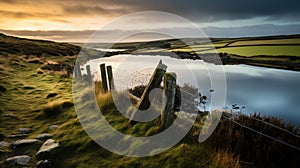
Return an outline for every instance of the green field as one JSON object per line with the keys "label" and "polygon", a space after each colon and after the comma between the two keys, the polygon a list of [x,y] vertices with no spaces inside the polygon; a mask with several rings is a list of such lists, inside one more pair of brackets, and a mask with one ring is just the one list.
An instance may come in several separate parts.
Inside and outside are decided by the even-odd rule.
{"label": "green field", "polygon": [[168,51],[177,52],[189,52],[193,51],[198,52],[203,52],[208,51],[213,49],[214,48],[199,47],[195,47],[191,46],[191,47],[186,48],[172,49]]}
{"label": "green field", "polygon": [[245,56],[249,56],[266,55],[277,56],[281,55],[290,56],[300,56],[300,44],[299,46],[295,45],[297,46],[254,46],[236,47],[229,47],[221,48],[217,49],[218,52],[236,54],[236,55]]}
{"label": "green field", "polygon": [[214,52],[233,54],[246,57],[263,55],[268,56],[300,56],[300,38],[296,37],[283,37],[280,36],[276,37],[271,37],[268,39],[267,37],[259,38],[244,38],[228,39],[213,41],[212,45],[208,44],[191,45],[190,47],[180,47],[171,49],[170,51],[189,52],[193,52],[193,50],[199,54],[210,53],[216,53]]}
{"label": "green field", "polygon": [[252,40],[238,41],[230,44],[229,46],[236,46],[253,45],[258,45],[279,44],[279,45],[282,44],[296,44],[300,45],[300,38],[297,38],[293,39],[286,39],[270,40]]}

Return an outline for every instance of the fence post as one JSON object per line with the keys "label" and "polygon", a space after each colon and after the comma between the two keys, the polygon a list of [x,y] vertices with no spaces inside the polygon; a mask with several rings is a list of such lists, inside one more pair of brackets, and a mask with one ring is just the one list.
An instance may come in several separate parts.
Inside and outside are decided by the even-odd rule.
{"label": "fence post", "polygon": [[80,78],[81,76],[81,72],[79,63],[75,63],[74,70],[75,74],[75,78]]}
{"label": "fence post", "polygon": [[108,83],[110,91],[114,90],[114,82],[112,70],[112,66],[107,66],[106,69],[107,69]]}
{"label": "fence post", "polygon": [[100,64],[100,68],[101,76],[103,91],[106,92],[107,92],[108,88],[107,84],[107,80],[106,73],[105,64],[103,63],[104,64]]}
{"label": "fence post", "polygon": [[167,67],[165,64],[164,65],[160,59],[160,61],[151,77],[149,82],[146,88],[143,93],[142,97],[141,98],[137,105],[137,109],[141,110],[145,110],[149,108],[150,106],[150,104],[149,95],[153,88],[159,88],[162,81],[162,77],[163,77],[166,71]]}
{"label": "fence post", "polygon": [[91,74],[90,65],[88,65],[86,66],[87,76],[90,81],[92,78]]}
{"label": "fence post", "polygon": [[173,120],[174,107],[176,91],[176,74],[172,72],[167,72],[169,73],[165,73],[164,78],[164,88],[163,101],[165,104],[164,109],[162,109],[161,116],[161,121],[163,129],[165,129],[169,127],[172,124]]}

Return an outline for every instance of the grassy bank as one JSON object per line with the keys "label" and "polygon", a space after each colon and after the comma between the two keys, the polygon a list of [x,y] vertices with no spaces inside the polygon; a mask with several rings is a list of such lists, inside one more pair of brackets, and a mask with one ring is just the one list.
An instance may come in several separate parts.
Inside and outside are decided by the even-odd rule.
{"label": "grassy bank", "polygon": [[[120,156],[112,153],[101,147],[92,140],[85,132],[78,121],[72,101],[71,88],[71,78],[64,76],[62,71],[57,71],[43,70],[41,67],[45,65],[41,63],[30,63],[27,59],[43,59],[40,57],[8,56],[10,57],[1,57],[1,73],[6,75],[1,75],[1,86],[6,89],[1,95],[0,100],[1,104],[0,108],[1,112],[0,121],[1,125],[0,130],[0,139],[12,143],[18,139],[33,138],[42,133],[49,133],[53,134],[53,139],[60,143],[59,150],[53,155],[49,155],[49,159],[53,167],[97,167],[101,166],[108,167],[210,167],[215,167],[229,165],[233,167],[238,167],[238,157],[224,150],[213,152],[201,144],[185,142],[180,143],[173,148],[161,154],[150,157],[142,158],[133,158]],[[107,102],[101,106],[105,109],[106,118],[119,129],[138,135],[137,133],[149,133],[150,127],[139,124],[127,130],[126,128],[130,127],[122,116],[116,114],[117,112],[113,105],[109,95],[103,95],[97,98],[102,102]],[[3,162],[8,157],[22,154],[26,154],[32,157],[29,163],[29,167],[33,167],[40,160],[35,156],[40,144],[36,144],[18,148],[6,147],[0,147],[1,157],[0,155],[1,167],[11,167]],[[20,138],[10,138],[9,136],[17,133],[19,128],[31,128],[32,132],[24,137]],[[48,129],[52,125],[58,125],[57,129]],[[54,58],[50,60],[57,62],[63,60]],[[66,62],[70,61],[74,58],[64,58]]]}
{"label": "grassy bank", "polygon": [[[299,151],[265,137],[243,129],[223,117],[217,128],[210,138],[203,143],[198,143],[197,139],[205,118],[205,114],[199,115],[192,129],[185,138],[172,148],[160,154],[141,158],[120,156],[109,151],[96,144],[84,131],[78,119],[73,105],[72,88],[72,79],[69,71],[73,66],[76,57],[68,52],[54,55],[35,55],[36,48],[28,48],[26,52],[8,53],[0,53],[0,125],[0,140],[12,143],[19,139],[33,138],[42,133],[51,133],[55,141],[59,142],[59,147],[56,152],[47,157],[52,167],[242,167],[264,167],[268,166],[279,167],[283,166],[292,167],[299,165]],[[125,117],[120,115],[113,102],[110,93],[103,93],[101,87],[97,87],[97,98],[99,106],[104,112],[105,117],[116,129],[135,136],[154,135],[159,131],[159,122],[139,123],[132,126]],[[29,155],[31,159],[27,167],[34,167],[40,159],[35,155],[43,141],[37,143],[18,147],[0,147],[0,167],[14,167],[4,162],[6,158],[18,155]],[[295,145],[300,146],[298,139],[286,135],[271,127],[267,127],[256,122],[250,117],[243,117],[236,120],[264,132],[273,134]],[[278,119],[267,117],[262,119],[296,133],[300,131],[295,127],[284,123]],[[21,137],[10,137],[19,133],[19,128],[30,128],[31,132]],[[73,50],[74,46],[70,45],[66,51]],[[51,42],[49,45],[61,45]],[[84,94],[90,90],[82,90]],[[44,47],[49,46],[45,41]],[[52,129],[55,124],[57,129]]]}

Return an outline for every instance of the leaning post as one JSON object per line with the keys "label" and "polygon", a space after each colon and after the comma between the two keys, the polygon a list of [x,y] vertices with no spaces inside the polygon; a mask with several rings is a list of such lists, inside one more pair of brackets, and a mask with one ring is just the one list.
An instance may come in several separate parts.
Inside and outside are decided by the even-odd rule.
{"label": "leaning post", "polygon": [[132,113],[130,121],[131,124],[135,124],[137,122],[133,121],[136,113],[140,111],[137,110],[141,110],[141,112],[148,109],[150,107],[151,103],[149,99],[150,93],[153,89],[158,88],[159,88],[162,81],[162,79],[166,71],[167,67],[166,65],[161,62],[163,61],[160,60],[150,79],[150,80],[143,93],[140,100],[138,101],[136,106],[136,110]]}
{"label": "leaning post", "polygon": [[160,61],[151,77],[149,82],[145,90],[144,91],[140,101],[139,101],[137,105],[137,109],[141,110],[145,110],[149,108],[150,106],[150,104],[149,95],[153,88],[159,88],[162,81],[162,77],[163,77],[166,71],[167,67],[165,64],[164,65],[160,59]]}

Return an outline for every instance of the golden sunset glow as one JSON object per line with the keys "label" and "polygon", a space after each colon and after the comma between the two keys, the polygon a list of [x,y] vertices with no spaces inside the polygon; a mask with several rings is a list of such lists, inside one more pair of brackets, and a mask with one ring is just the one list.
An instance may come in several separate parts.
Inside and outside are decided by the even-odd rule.
{"label": "golden sunset glow", "polygon": [[[218,2],[196,1],[173,1],[169,0],[163,1],[156,0],[152,1],[138,0],[88,0],[84,1],[80,0],[67,0],[63,1],[57,0],[42,0],[38,1],[28,0],[0,0],[0,32],[11,35],[34,38],[40,38],[58,41],[84,41],[90,37],[92,31],[99,30],[103,25],[120,16],[141,11],[161,11],[175,14],[185,18],[193,22],[206,31],[209,36],[218,37],[246,36],[292,34],[298,33],[300,21],[299,20],[299,11],[296,5],[281,8],[282,4],[275,3],[273,4],[268,3],[268,11],[266,12],[264,7],[265,3],[261,3],[257,0],[245,3],[225,3],[222,1]],[[160,18],[154,18],[150,20],[139,19],[133,27],[137,29],[155,28],[157,29],[167,27],[182,27],[183,25],[171,22],[170,23],[160,22]],[[122,26],[115,29],[124,29]],[[132,23],[129,21],[123,25]],[[111,32],[113,35],[117,32]],[[273,31],[265,31],[271,29]]]}

